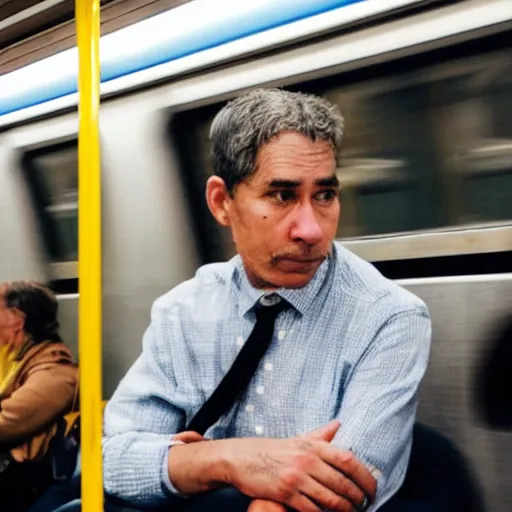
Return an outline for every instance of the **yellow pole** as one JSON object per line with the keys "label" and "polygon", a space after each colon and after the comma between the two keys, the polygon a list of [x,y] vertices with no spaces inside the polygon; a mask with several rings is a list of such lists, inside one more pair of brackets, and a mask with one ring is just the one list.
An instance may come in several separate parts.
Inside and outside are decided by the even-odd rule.
{"label": "yellow pole", "polygon": [[98,120],[100,71],[99,52],[100,20],[100,0],[76,0],[76,23],[79,58],[79,78],[78,82],[79,100],[79,281],[79,344],[82,477],[82,512],[103,512],[103,488],[101,439],[102,435],[101,388],[102,291],[101,244],[101,188],[99,136]]}

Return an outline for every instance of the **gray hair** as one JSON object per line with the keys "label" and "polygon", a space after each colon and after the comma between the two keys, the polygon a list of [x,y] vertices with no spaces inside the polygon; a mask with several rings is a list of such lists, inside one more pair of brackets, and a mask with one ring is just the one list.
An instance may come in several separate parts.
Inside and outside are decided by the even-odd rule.
{"label": "gray hair", "polygon": [[213,120],[210,131],[214,174],[223,179],[229,192],[232,194],[235,186],[250,177],[255,171],[255,162],[258,149],[284,131],[291,131],[299,133],[314,141],[318,139],[329,142],[337,159],[343,135],[344,118],[336,106],[317,96],[276,89],[257,89],[230,102],[221,109]]}

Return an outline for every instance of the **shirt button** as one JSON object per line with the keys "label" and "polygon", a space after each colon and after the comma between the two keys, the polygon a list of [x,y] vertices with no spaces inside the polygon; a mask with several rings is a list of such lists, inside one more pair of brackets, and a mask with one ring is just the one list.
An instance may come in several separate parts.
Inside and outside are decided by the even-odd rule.
{"label": "shirt button", "polygon": [[244,338],[242,336],[238,336],[236,340],[236,342],[237,346],[241,347],[244,343]]}
{"label": "shirt button", "polygon": [[262,385],[258,386],[257,385],[256,392],[257,394],[262,395],[263,395],[264,391],[264,386],[260,386]]}
{"label": "shirt button", "polygon": [[382,474],[377,468],[372,465],[368,465],[367,468],[375,479],[377,479],[381,478]]}
{"label": "shirt button", "polygon": [[254,410],[254,405],[252,404],[248,404],[245,409],[246,409],[247,412],[252,413]]}
{"label": "shirt button", "polygon": [[263,426],[259,425],[258,425],[256,426],[255,427],[255,431],[257,435],[262,435],[264,433],[264,429]]}
{"label": "shirt button", "polygon": [[270,372],[271,371],[273,370],[273,365],[274,364],[266,362],[268,363],[265,363],[264,368],[265,370]]}
{"label": "shirt button", "polygon": [[286,335],[286,331],[284,330],[279,330],[278,333],[278,340],[280,341],[284,340]]}

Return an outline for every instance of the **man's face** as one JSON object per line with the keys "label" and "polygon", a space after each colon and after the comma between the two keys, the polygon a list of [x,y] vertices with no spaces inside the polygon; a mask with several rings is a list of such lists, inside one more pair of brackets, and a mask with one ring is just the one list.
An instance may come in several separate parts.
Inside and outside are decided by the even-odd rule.
{"label": "man's face", "polygon": [[243,260],[252,283],[257,287],[276,288],[280,287],[297,288],[304,286],[310,281],[330,250],[338,225],[340,210],[338,195],[338,181],[335,174],[336,163],[332,148],[327,142],[318,140],[314,142],[301,134],[285,132],[259,149],[256,160],[256,172],[249,179],[235,186],[234,197],[226,196],[224,201],[225,221],[220,223],[230,226],[236,247]]}

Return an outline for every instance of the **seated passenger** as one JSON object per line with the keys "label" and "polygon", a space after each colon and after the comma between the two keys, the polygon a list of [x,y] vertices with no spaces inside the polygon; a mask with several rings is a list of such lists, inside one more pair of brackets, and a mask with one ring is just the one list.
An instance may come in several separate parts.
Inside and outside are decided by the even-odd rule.
{"label": "seated passenger", "polygon": [[203,266],[194,276],[154,302],[149,328],[144,336],[142,353],[120,384],[105,410],[104,477],[106,493],[136,508],[189,511],[270,510],[378,510],[397,490],[403,481],[409,458],[419,385],[428,364],[431,333],[430,317],[423,302],[391,281],[334,240],[340,214],[336,166],[345,122],[336,107],[317,97],[278,90],[256,90],[231,102],[218,113],[211,127],[214,175],[207,182],[206,194],[209,207],[217,222],[231,230],[238,253],[231,261]]}
{"label": "seated passenger", "polygon": [[1,510],[16,512],[24,510],[52,482],[51,446],[63,416],[71,410],[77,398],[78,370],[70,351],[63,343],[58,333],[59,325],[57,320],[58,304],[52,292],[40,284],[29,282],[14,282],[0,285],[0,505]]}

